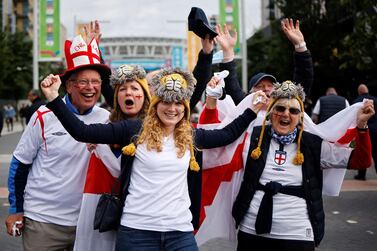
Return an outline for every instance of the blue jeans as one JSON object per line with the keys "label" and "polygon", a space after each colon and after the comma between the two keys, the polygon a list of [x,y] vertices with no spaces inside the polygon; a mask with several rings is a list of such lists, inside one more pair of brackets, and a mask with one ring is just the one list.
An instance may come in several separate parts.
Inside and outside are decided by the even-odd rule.
{"label": "blue jeans", "polygon": [[185,232],[175,231],[163,232],[144,230],[140,230],[127,227],[121,225],[118,230],[117,237],[116,246],[115,250],[118,251],[199,251],[194,236],[192,232]]}

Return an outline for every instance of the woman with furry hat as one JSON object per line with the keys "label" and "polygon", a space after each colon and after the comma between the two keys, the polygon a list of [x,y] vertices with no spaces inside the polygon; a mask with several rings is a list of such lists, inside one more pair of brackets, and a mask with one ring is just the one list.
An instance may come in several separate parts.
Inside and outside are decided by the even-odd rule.
{"label": "woman with furry hat", "polygon": [[[317,136],[303,130],[304,108],[304,92],[302,87],[294,84],[290,81],[286,81],[281,84],[276,84],[270,100],[265,119],[262,126],[256,127],[253,130],[242,183],[233,207],[232,214],[239,229],[238,236],[238,251],[248,250],[252,247],[258,250],[315,250],[315,246],[319,244],[324,234],[324,213],[322,199],[322,189],[323,179],[322,168],[368,168],[371,163],[371,152],[369,134],[367,127],[367,121],[374,113],[373,102],[366,101],[357,114],[357,126],[356,147],[353,149],[328,142]],[[271,121],[270,125],[266,125],[266,120]]]}
{"label": "woman with furry hat", "polygon": [[[121,154],[120,146],[115,144],[109,145],[101,145],[88,144],[88,148],[92,153],[89,163],[86,177],[83,198],[77,225],[75,245],[73,250],[89,250],[94,251],[111,250],[115,250],[116,231],[110,231],[103,233],[93,229],[93,221],[97,205],[102,193],[111,193],[113,188],[120,173],[120,162],[118,159]],[[110,122],[121,121],[127,119],[143,119],[146,115],[150,102],[150,97],[149,90],[146,79],[146,73],[142,67],[135,65],[121,65],[117,70],[113,72],[110,78],[110,83],[114,90],[114,106],[109,118]]]}
{"label": "woman with furry hat", "polygon": [[155,247],[164,250],[198,250],[193,234],[192,215],[190,211],[190,202],[187,175],[189,169],[198,172],[200,168],[194,156],[194,145],[198,148],[212,148],[226,145],[237,139],[255,117],[262,104],[251,105],[244,113],[223,129],[215,130],[193,129],[189,121],[190,115],[189,101],[195,86],[196,82],[191,73],[176,69],[164,69],[154,76],[151,84],[154,92],[148,112],[143,122],[139,120],[124,120],[118,123],[85,125],[78,120],[67,110],[58,97],[59,79],[54,77],[44,80],[41,85],[44,93],[50,102],[47,106],[53,111],[74,138],[80,141],[96,143],[119,144],[123,146],[122,167],[129,171],[128,177],[122,185],[122,194],[125,201],[117,237],[116,250],[132,250],[136,248]]}

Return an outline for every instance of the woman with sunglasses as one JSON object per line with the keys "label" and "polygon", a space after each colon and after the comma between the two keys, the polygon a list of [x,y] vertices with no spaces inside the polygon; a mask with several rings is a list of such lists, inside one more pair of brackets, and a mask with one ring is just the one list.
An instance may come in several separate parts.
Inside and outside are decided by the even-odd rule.
{"label": "woman with sunglasses", "polygon": [[[374,113],[373,103],[367,100],[357,113],[357,126],[356,145],[355,149],[341,146],[328,142],[315,135],[303,130],[304,104],[303,106],[304,94],[302,87],[286,80],[281,84],[276,85],[271,97],[263,125],[253,129],[242,183],[233,207],[232,214],[239,229],[238,236],[238,251],[251,250],[250,247],[255,247],[255,250],[298,250],[302,251],[309,250],[314,251],[324,235],[324,213],[322,199],[322,168],[368,168],[371,164],[371,149],[367,121]],[[269,125],[265,124],[267,120],[271,121]]]}

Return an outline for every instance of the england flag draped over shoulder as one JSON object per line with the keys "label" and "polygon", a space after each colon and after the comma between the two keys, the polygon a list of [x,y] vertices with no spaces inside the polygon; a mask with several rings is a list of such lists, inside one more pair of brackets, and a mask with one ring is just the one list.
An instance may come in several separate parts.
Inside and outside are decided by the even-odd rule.
{"label": "england flag draped over shoulder", "polygon": [[103,145],[99,144],[93,152],[90,159],[86,178],[82,202],[76,230],[76,238],[74,248],[75,251],[89,251],[115,250],[116,231],[109,231],[101,233],[93,227],[96,208],[101,194],[107,193],[111,193],[117,178],[120,172],[120,158],[116,158],[116,157],[108,145]]}
{"label": "england flag draped over shoulder", "polygon": [[[254,126],[258,126],[262,124],[265,115],[265,111],[260,111],[255,120],[251,123],[246,131],[234,142],[228,146],[213,149],[203,150],[203,161],[202,166],[203,170],[202,197],[201,216],[200,221],[201,225],[195,236],[198,246],[213,238],[224,238],[232,241],[236,241],[236,232],[235,223],[232,217],[231,212],[234,201],[238,193],[243,176],[244,168],[249,148],[250,136]],[[304,122],[304,130],[317,135],[325,140],[342,144],[347,144],[352,140],[356,133],[356,118],[357,112],[363,103],[357,103],[334,115],[334,116],[322,123],[317,125],[313,123],[309,116],[305,113]],[[218,102],[219,118],[222,123],[212,124],[199,124],[197,128],[204,128],[209,129],[222,128],[242,113],[245,109],[249,107],[253,99],[253,94],[249,94],[238,106],[235,106],[233,100],[228,96],[223,100]],[[346,169],[328,169],[323,172],[324,180],[323,193],[329,195],[338,195],[345,173]]]}

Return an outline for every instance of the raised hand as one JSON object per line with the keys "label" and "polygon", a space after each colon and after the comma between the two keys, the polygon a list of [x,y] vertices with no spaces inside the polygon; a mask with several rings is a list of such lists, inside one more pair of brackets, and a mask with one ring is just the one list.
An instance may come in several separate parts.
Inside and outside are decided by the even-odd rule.
{"label": "raised hand", "polygon": [[253,95],[250,109],[256,113],[257,113],[263,108],[267,105],[268,101],[269,101],[267,96],[266,95],[263,91],[259,90],[249,95]]}
{"label": "raised hand", "polygon": [[363,107],[360,108],[357,114],[357,127],[360,128],[365,128],[367,125],[368,120],[375,114],[374,105],[373,100],[365,100],[363,104]]}
{"label": "raised hand", "polygon": [[101,43],[100,42],[100,39],[102,35],[101,31],[100,33],[100,28],[99,21],[97,20],[93,21],[91,21],[89,25],[85,25],[84,28],[84,32],[85,36],[84,39],[87,44],[89,44],[93,38],[96,39],[97,44]]}
{"label": "raised hand", "polygon": [[60,95],[58,91],[61,84],[61,81],[59,76],[57,75],[49,74],[41,83],[41,89],[43,92],[48,101],[52,101],[53,100]]}
{"label": "raised hand", "polygon": [[218,96],[222,97],[222,88],[220,94],[216,94],[216,88],[218,85],[220,81],[220,78],[213,76],[207,84],[206,93],[206,108],[209,109],[216,109]]}
{"label": "raised hand", "polygon": [[215,76],[213,76],[207,84],[207,87],[215,88],[218,84],[220,80],[221,79]]}
{"label": "raised hand", "polygon": [[281,28],[284,33],[289,40],[290,40],[293,45],[297,45],[301,44],[305,41],[302,33],[300,30],[300,23],[298,19],[294,25],[293,19],[290,19],[286,18],[281,21]]}
{"label": "raised hand", "polygon": [[221,47],[223,51],[224,56],[224,60],[231,57],[233,60],[234,54],[234,48],[237,42],[237,33],[235,30],[230,33],[226,25],[225,24],[223,30],[219,24],[216,27],[216,31],[218,34],[218,36],[214,38],[215,42],[219,44]]}

